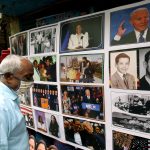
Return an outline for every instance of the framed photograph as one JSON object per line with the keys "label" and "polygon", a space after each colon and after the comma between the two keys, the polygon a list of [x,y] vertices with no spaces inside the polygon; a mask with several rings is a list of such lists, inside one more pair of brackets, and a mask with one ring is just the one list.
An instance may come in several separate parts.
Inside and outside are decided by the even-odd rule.
{"label": "framed photograph", "polygon": [[45,109],[47,109],[55,111],[59,111],[58,96],[58,90],[56,85],[39,84],[34,84],[34,86],[32,88],[33,104],[34,106],[39,107]]}
{"label": "framed photograph", "polygon": [[40,56],[30,57],[30,61],[33,63],[34,69],[34,77],[33,75],[34,81],[43,81],[56,82],[57,79],[56,74],[56,55],[51,55],[53,56]]}
{"label": "framed photograph", "polygon": [[36,28],[35,30],[31,30],[30,33],[30,42],[29,47],[30,55],[34,54],[47,53],[52,53],[56,52],[56,30],[57,30],[56,26],[49,26],[51,27]]}
{"label": "framed photograph", "polygon": [[138,69],[137,60],[137,51],[135,50],[131,50],[129,51],[112,51],[109,53],[110,59],[109,57],[110,65],[110,86],[111,88],[122,89],[129,89],[133,90],[137,89],[137,67]]}
{"label": "framed photograph", "polygon": [[94,119],[99,120],[104,120],[104,91],[102,86],[93,86],[69,85],[61,85],[61,92],[62,98],[61,96],[62,105],[62,109],[64,114],[68,114],[78,116],[82,116],[82,117]]}
{"label": "framed photograph", "polygon": [[22,56],[27,56],[28,54],[28,41],[27,43],[28,39],[28,32],[23,32],[16,34],[13,36],[12,36],[9,38],[10,42],[11,53],[14,54],[16,54]]}
{"label": "framed photograph", "polygon": [[[149,16],[150,4],[145,4],[147,5],[141,5],[137,7],[134,7],[126,9],[115,11],[110,13],[110,45],[112,46],[116,45],[133,44],[145,42],[150,42],[150,37],[149,20]],[[143,20],[144,20],[144,24],[142,25],[141,25]]]}
{"label": "framed photograph", "polygon": [[133,150],[138,149],[143,150],[141,149],[146,150],[150,149],[149,148],[149,146],[150,140],[148,139],[136,136],[124,133],[115,131],[113,131],[113,150]]}
{"label": "framed photograph", "polygon": [[79,55],[61,56],[60,59],[60,81],[65,82],[85,83],[103,83],[104,75],[104,54],[92,54],[88,55]]}
{"label": "framed photograph", "polygon": [[46,122],[45,113],[41,111],[35,110],[36,123],[37,129],[43,132],[46,132],[47,134],[47,129]]}
{"label": "framed photograph", "polygon": [[99,49],[103,48],[104,44],[104,14],[94,14],[96,15],[92,15],[78,18],[63,22],[60,25],[60,53],[78,51]]}
{"label": "framed photograph", "polygon": [[26,126],[29,127],[34,128],[34,122],[32,109],[27,107],[21,106],[20,107],[21,111],[24,117],[26,122]]}
{"label": "framed photograph", "polygon": [[60,133],[60,129],[61,131],[59,124],[60,126],[59,116],[57,115],[52,114],[48,113],[45,113],[46,120],[48,132],[48,134],[59,138],[61,137]]}
{"label": "framed photograph", "polygon": [[105,150],[105,128],[103,124],[98,123],[90,122],[86,120],[73,119],[73,118],[64,117],[64,122],[65,136],[66,140],[85,147],[94,150]]}

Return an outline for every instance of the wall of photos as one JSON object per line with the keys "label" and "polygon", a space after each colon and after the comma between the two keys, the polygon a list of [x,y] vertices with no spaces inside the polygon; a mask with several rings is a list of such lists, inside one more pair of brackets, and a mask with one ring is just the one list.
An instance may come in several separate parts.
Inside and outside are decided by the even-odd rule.
{"label": "wall of photos", "polygon": [[[47,136],[82,149],[107,150],[134,150],[139,148],[147,150],[150,145],[150,65],[149,59],[150,57],[150,45],[149,18],[150,4],[147,0],[143,2],[116,8],[84,16],[73,18],[56,23],[36,28],[16,34],[10,37],[10,42],[12,53],[21,55],[30,59],[34,66],[34,87],[25,93],[19,93],[21,100],[21,110],[25,117],[28,128],[32,129]],[[144,41],[140,41],[140,32],[134,33],[134,27],[138,24],[140,25],[135,29],[146,30],[143,35]]]}

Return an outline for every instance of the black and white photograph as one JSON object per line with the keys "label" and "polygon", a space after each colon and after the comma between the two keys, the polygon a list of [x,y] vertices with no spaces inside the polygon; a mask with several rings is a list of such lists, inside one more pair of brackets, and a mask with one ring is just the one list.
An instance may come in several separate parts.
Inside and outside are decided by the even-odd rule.
{"label": "black and white photograph", "polygon": [[60,26],[61,26],[60,33],[60,53],[78,51],[89,50],[102,49],[104,44],[104,14],[96,14],[94,15],[88,16],[80,18],[73,19],[68,21],[62,22]]}
{"label": "black and white photograph", "polygon": [[46,121],[47,124],[48,134],[59,138],[61,137],[60,130],[61,132],[60,126],[59,126],[61,123],[59,119],[59,115],[57,115],[49,113],[45,113]]}
{"label": "black and white photograph", "polygon": [[150,143],[150,139],[147,139],[142,137],[136,136],[130,134],[114,131],[113,132],[113,150],[149,150]]}
{"label": "black and white photograph", "polygon": [[129,113],[145,116],[150,117],[150,95],[142,94],[131,93],[115,92],[111,92],[112,106],[112,112]]}
{"label": "black and white photograph", "polygon": [[150,117],[141,117],[140,115],[140,117],[136,115],[136,116],[131,114],[127,114],[118,112],[112,112],[112,121],[113,125],[121,128],[126,128],[131,130],[134,131],[149,133],[150,133]]}
{"label": "black and white photograph", "polygon": [[73,119],[73,118],[64,117],[64,122],[65,136],[66,140],[77,144],[83,146],[92,150],[105,150],[105,126],[103,124],[92,122],[90,122],[86,120]]}
{"label": "black and white photograph", "polygon": [[92,54],[90,55],[73,55],[61,56],[60,59],[60,80],[63,82],[67,82],[84,83],[103,83],[104,73],[104,54]]}
{"label": "black and white photograph", "polygon": [[30,31],[30,43],[29,46],[30,44],[29,52],[30,50],[30,55],[34,54],[47,53],[54,52],[52,53],[56,52],[56,26],[50,26],[52,27],[38,28],[34,30]]}
{"label": "black and white photograph", "polygon": [[39,84],[38,84],[34,84],[32,88],[33,104],[34,106],[39,107],[41,108],[50,110],[55,111],[59,111],[58,96],[58,90],[56,85]]}
{"label": "black and white photograph", "polygon": [[15,35],[10,37],[10,43],[11,53],[14,54],[20,55],[23,56],[27,56],[28,54],[28,42],[27,44],[28,38],[28,32],[21,32],[23,33],[19,33]]}
{"label": "black and white photograph", "polygon": [[30,57],[30,61],[33,63],[34,71],[34,75],[33,77],[34,81],[43,81],[56,82],[57,79],[56,74],[56,55],[51,55],[53,56],[48,55],[48,56],[46,55],[44,56],[40,56]]}
{"label": "black and white photograph", "polygon": [[102,86],[93,86],[69,85],[61,85],[62,107],[63,113],[77,116],[81,116],[85,118],[89,118],[97,120],[104,120],[104,91]]}

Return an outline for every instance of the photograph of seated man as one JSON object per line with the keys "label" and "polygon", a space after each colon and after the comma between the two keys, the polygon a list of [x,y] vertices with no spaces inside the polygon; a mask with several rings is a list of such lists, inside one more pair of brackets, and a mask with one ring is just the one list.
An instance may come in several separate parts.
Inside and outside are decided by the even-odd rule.
{"label": "photograph of seated man", "polygon": [[103,91],[103,87],[99,87],[81,86],[71,86],[63,85],[61,86],[62,98],[62,105],[63,113],[78,116],[82,116],[86,118],[90,118],[98,120],[104,120],[104,100]]}

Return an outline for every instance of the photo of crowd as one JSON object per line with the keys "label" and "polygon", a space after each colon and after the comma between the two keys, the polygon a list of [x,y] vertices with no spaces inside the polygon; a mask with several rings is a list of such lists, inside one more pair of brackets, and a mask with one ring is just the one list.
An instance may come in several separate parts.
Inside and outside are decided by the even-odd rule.
{"label": "photo of crowd", "polygon": [[150,140],[145,138],[140,137],[128,134],[115,131],[113,131],[113,150],[149,150],[149,146]]}
{"label": "photo of crowd", "polygon": [[21,55],[22,56],[26,56],[28,53],[27,38],[27,34],[28,36],[27,32],[23,32],[19,34],[17,34],[15,35],[10,37],[10,43],[11,53],[14,54]]}
{"label": "photo of crowd", "polygon": [[61,85],[62,104],[63,113],[77,116],[81,116],[86,118],[90,118],[98,120],[104,120],[104,100],[103,87],[83,86],[65,85]]}
{"label": "photo of crowd", "polygon": [[49,27],[36,30],[31,31],[30,34],[30,55],[32,54],[47,53],[52,52],[56,52],[56,28],[54,25],[53,27]]}
{"label": "photo of crowd", "polygon": [[85,120],[71,119],[73,118],[64,117],[64,121],[65,135],[66,140],[88,148],[94,150],[105,150],[105,130],[104,125],[98,123],[90,122]]}
{"label": "photo of crowd", "polygon": [[111,93],[112,101],[112,111],[120,111],[124,112],[131,113],[139,115],[149,116],[150,118],[150,95],[139,94],[135,94],[121,93],[113,92]]}
{"label": "photo of crowd", "polygon": [[58,90],[56,85],[39,84],[38,84],[34,84],[32,88],[32,92],[33,104],[34,106],[42,108],[51,110],[55,111],[59,111],[58,98]]}
{"label": "photo of crowd", "polygon": [[26,122],[26,126],[29,127],[34,128],[34,124],[33,113],[31,108],[23,107],[25,106],[20,106],[20,109],[24,117]]}
{"label": "photo of crowd", "polygon": [[33,64],[34,68],[34,77],[33,75],[34,81],[43,81],[56,82],[57,78],[56,77],[56,57],[55,55],[53,56],[41,56],[31,57],[30,60]]}
{"label": "photo of crowd", "polygon": [[149,118],[143,117],[134,116],[126,114],[115,112],[113,112],[112,115],[112,119],[113,125],[120,127],[129,129],[142,132],[150,133],[150,116]]}
{"label": "photo of crowd", "polygon": [[91,55],[82,55],[64,56],[60,57],[60,80],[63,82],[67,82],[84,83],[103,83],[104,66],[104,54],[93,54]]}

